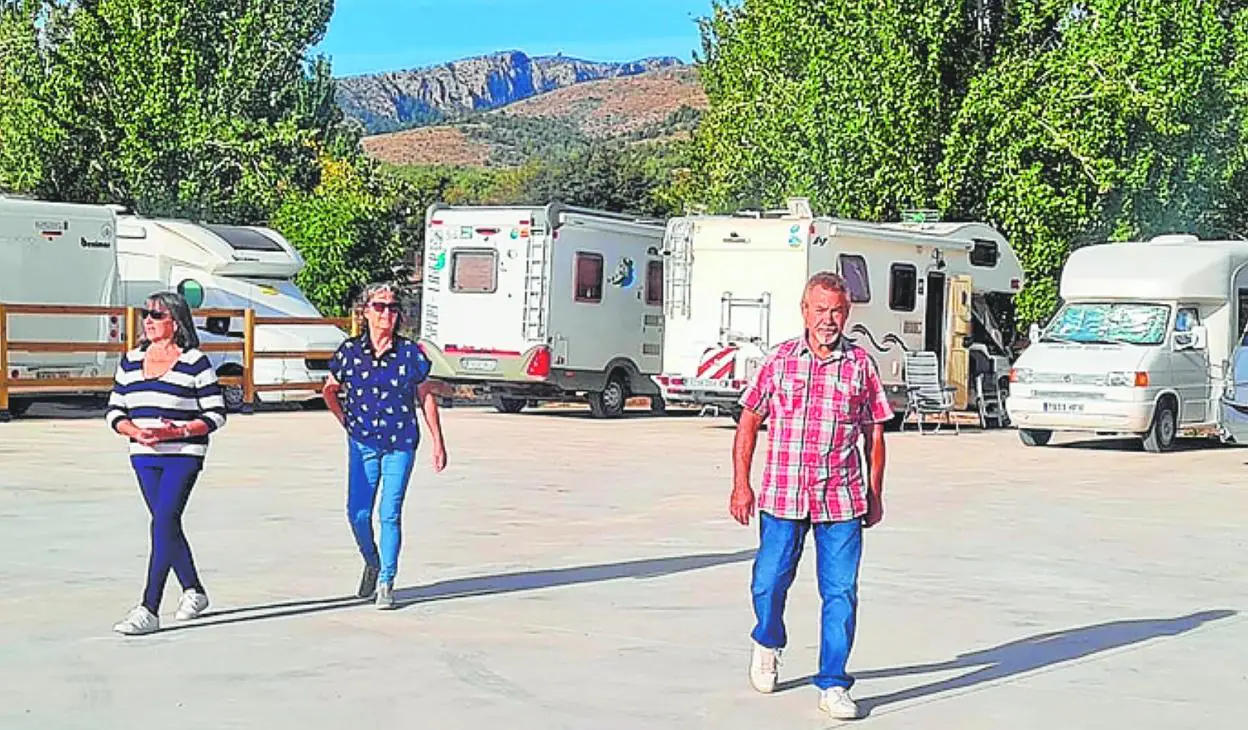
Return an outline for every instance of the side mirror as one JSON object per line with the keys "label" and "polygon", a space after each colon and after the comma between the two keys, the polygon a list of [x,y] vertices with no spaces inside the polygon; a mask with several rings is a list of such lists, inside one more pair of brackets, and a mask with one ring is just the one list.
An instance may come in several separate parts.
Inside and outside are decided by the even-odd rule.
{"label": "side mirror", "polygon": [[1029,326],[1028,333],[1028,339],[1033,344],[1039,341],[1041,332],[1039,325],[1037,323],[1033,323]]}
{"label": "side mirror", "polygon": [[1191,330],[1192,344],[1192,348],[1198,350],[1204,350],[1207,346],[1207,328],[1202,325],[1197,325]]}
{"label": "side mirror", "polygon": [[1174,348],[1176,351],[1187,350],[1204,350],[1207,345],[1207,329],[1202,325],[1198,325],[1185,332],[1176,332],[1174,336]]}

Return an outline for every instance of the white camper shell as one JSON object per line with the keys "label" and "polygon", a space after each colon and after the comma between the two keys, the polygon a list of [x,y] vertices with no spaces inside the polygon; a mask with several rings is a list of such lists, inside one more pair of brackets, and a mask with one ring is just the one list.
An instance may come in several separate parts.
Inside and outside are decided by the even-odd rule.
{"label": "white camper shell", "polygon": [[[292,280],[306,265],[298,251],[277,232],[267,228],[221,225],[123,215],[118,217],[118,247],[122,287],[126,304],[139,307],[152,292],[173,289],[184,295],[193,308],[253,309],[259,317],[322,317]],[[330,324],[311,325],[259,326],[254,333],[256,351],[334,351],[348,334]],[[256,385],[313,382],[328,377],[328,361],[321,359],[279,359],[257,358],[252,368]],[[244,338],[242,318],[195,317],[202,343],[240,341]],[[286,390],[256,394],[261,401],[293,401],[319,403],[320,393],[310,390]],[[209,357],[219,375],[240,375],[242,370],[240,353],[210,353]],[[242,405],[242,389],[232,386],[225,389],[228,409],[237,411]]]}
{"label": "white camper shell", "polygon": [[658,395],[652,376],[660,371],[663,354],[663,293],[662,224],[629,216],[552,204],[543,207],[431,206],[427,212],[420,343],[433,362],[433,377],[492,396],[499,411],[517,413],[530,401],[587,399],[596,418],[621,416],[627,397]]}
{"label": "white camper shell", "polygon": [[1008,379],[1009,349],[987,306],[990,297],[1013,297],[1023,285],[1023,269],[1007,241],[989,225],[970,222],[874,223],[814,216],[806,199],[791,199],[785,210],[676,217],[668,222],[664,253],[667,257],[665,371],[656,379],[668,404],[699,405],[739,417],[738,399],[768,351],[785,340],[804,335],[800,303],[807,278],[820,270],[843,274],[851,290],[852,307],[845,335],[867,349],[874,357],[896,413],[905,413],[907,396],[903,365],[905,351],[935,351],[948,385],[956,388],[955,407],[963,409],[973,406],[970,377],[971,351],[978,351],[994,382]]}
{"label": "white camper shell", "polygon": [[1072,253],[1063,270],[1059,292],[1063,305],[1044,329],[1033,328],[1032,342],[1015,363],[1007,409],[1025,445],[1047,445],[1055,431],[1127,434],[1141,438],[1147,451],[1169,451],[1180,432],[1226,436],[1219,406],[1236,344],[1248,321],[1248,242],[1200,240],[1192,235],[1168,235],[1141,242],[1108,243],[1083,247]]}
{"label": "white camper shell", "polygon": [[[0,196],[0,303],[113,307],[120,306],[117,283],[116,220],[114,210],[105,206],[70,204]],[[9,315],[8,341],[36,342],[121,343],[123,339],[121,316]],[[10,351],[7,372],[10,381],[50,378],[94,378],[111,376],[116,360],[116,354],[89,353],[31,353]],[[13,394],[8,413],[0,413],[0,420],[22,415],[34,401],[87,395],[71,389],[63,391],[41,390],[38,395]]]}

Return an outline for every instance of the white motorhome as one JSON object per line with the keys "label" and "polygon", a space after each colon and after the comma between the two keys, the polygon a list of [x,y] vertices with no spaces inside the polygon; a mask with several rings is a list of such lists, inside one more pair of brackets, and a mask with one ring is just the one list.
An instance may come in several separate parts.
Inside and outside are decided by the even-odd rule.
{"label": "white motorhome", "polygon": [[1168,451],[1183,431],[1216,435],[1224,432],[1219,405],[1227,379],[1229,362],[1248,315],[1248,241],[1205,241],[1189,235],[1164,235],[1145,241],[1092,245],[1073,251],[1062,272],[1059,295],[1064,303],[1045,328],[1033,328],[1031,343],[1015,363],[1007,409],[1024,445],[1047,445],[1055,431],[1128,434],[1141,438],[1148,451]]}
{"label": "white motorhome", "polygon": [[965,409],[972,404],[970,375],[972,351],[994,382],[1007,379],[1010,353],[987,304],[998,296],[1006,302],[1023,286],[1023,270],[1010,245],[996,230],[982,223],[874,223],[814,216],[806,199],[790,199],[785,210],[676,217],[668,222],[665,249],[667,260],[665,369],[657,379],[667,403],[701,405],[738,418],[738,399],[768,350],[786,340],[803,335],[800,302],[806,280],[816,271],[834,271],[844,276],[851,290],[852,307],[846,334],[873,355],[897,414],[904,413],[907,401],[903,364],[906,351],[935,351],[948,384],[956,389],[955,407]]}
{"label": "white motorhome", "polygon": [[[69,204],[0,196],[0,303],[120,307],[116,277],[117,265],[115,238],[116,220],[113,209],[104,206]],[[123,340],[120,316],[9,315],[7,339],[11,341],[117,343]],[[31,353],[10,351],[6,376],[12,381],[61,377],[90,378],[111,376],[116,360],[116,354],[88,353]],[[63,391],[42,390],[38,395],[14,393],[7,413],[0,413],[0,420],[22,415],[34,401],[84,396],[88,393],[70,389]]]}
{"label": "white motorhome", "polygon": [[587,399],[596,418],[621,416],[627,397],[658,395],[652,376],[660,371],[663,355],[662,262],[663,225],[629,216],[552,204],[540,207],[431,206],[427,212],[420,343],[433,361],[433,377],[493,396],[499,411],[517,413],[530,401]]}
{"label": "white motorhome", "polygon": [[[322,316],[292,281],[306,264],[297,250],[277,232],[267,228],[221,225],[123,215],[118,217],[117,247],[124,300],[129,306],[140,306],[152,292],[174,289],[183,295],[194,308],[254,309],[259,317],[318,317]],[[256,351],[332,351],[338,347],[348,334],[331,324],[266,326],[255,328]],[[253,374],[255,384],[306,383],[324,379],[328,374],[328,362],[323,359],[255,359]],[[195,317],[202,342],[241,342],[244,327],[242,318]],[[317,390],[281,390],[256,394],[259,401],[321,402]],[[219,375],[239,375],[242,371],[240,353],[210,353],[210,357]],[[241,388],[226,387],[227,407],[237,411],[242,403]]]}

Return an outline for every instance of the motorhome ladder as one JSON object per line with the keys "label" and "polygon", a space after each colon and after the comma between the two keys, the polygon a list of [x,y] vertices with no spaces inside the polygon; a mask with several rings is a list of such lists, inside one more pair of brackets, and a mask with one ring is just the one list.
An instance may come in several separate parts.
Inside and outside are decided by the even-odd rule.
{"label": "motorhome ladder", "polygon": [[667,246],[669,264],[665,279],[665,315],[669,317],[679,316],[685,318],[690,316],[692,253],[692,221],[678,220],[672,224],[671,233]]}
{"label": "motorhome ladder", "polygon": [[[763,349],[770,349],[770,311],[771,297],[769,292],[764,292],[759,298],[734,298],[731,292],[725,292],[721,298],[720,344],[727,344],[740,341],[750,341],[758,343]],[[757,329],[753,335],[733,329],[733,313],[735,309],[756,310],[758,317]]]}
{"label": "motorhome ladder", "polygon": [[547,280],[546,261],[548,248],[546,236],[534,235],[528,239],[524,289],[523,335],[526,341],[546,341],[546,310]]}

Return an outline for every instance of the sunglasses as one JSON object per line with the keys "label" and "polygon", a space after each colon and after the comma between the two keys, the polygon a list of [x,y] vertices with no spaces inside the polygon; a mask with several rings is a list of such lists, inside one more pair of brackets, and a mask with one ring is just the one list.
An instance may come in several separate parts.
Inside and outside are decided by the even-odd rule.
{"label": "sunglasses", "polygon": [[151,319],[155,321],[161,321],[165,319],[169,316],[168,312],[146,309],[139,309],[141,318],[146,319]]}
{"label": "sunglasses", "polygon": [[369,305],[374,312],[382,313],[386,312],[395,313],[399,313],[401,305],[396,302],[371,302]]}

